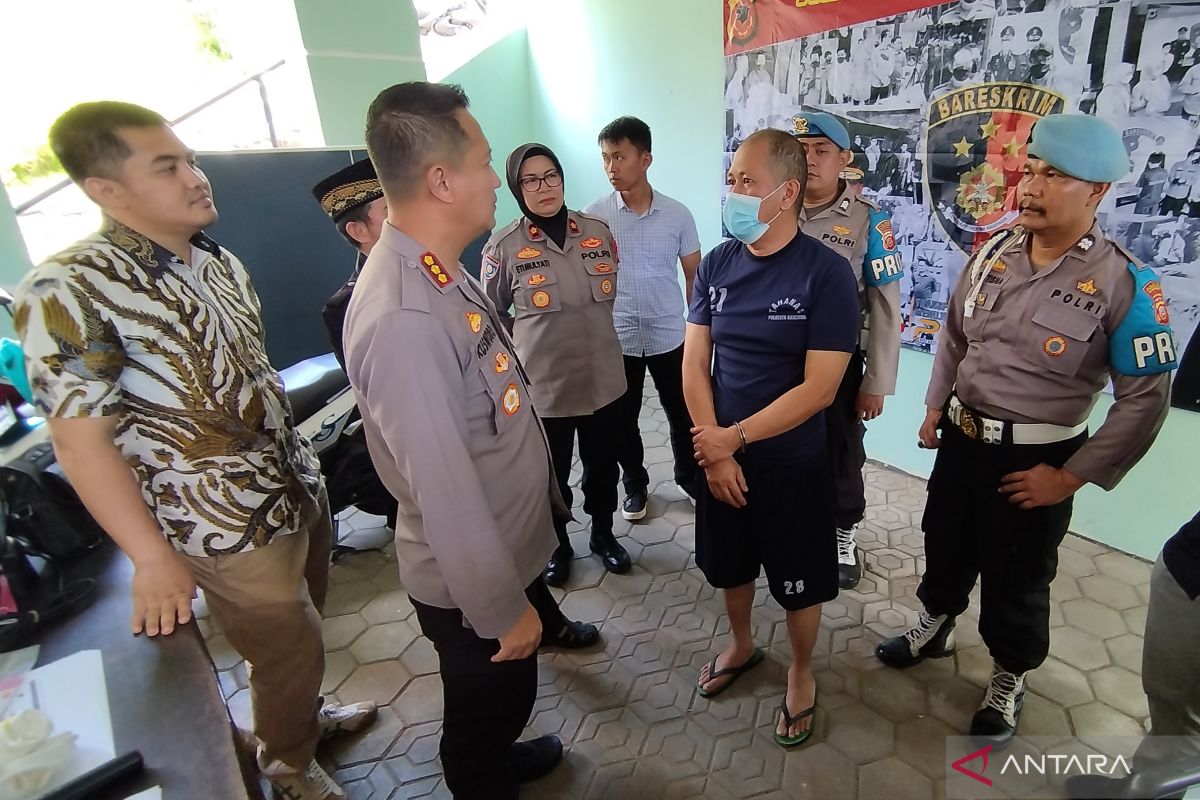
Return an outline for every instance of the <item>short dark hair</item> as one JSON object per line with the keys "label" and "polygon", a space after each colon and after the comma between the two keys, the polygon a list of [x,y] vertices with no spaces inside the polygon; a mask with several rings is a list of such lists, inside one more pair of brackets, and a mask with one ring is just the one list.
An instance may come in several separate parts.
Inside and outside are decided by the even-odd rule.
{"label": "short dark hair", "polygon": [[627,140],[642,153],[652,153],[652,143],[651,130],[645,122],[638,118],[630,116],[623,116],[614,120],[604,127],[598,137],[598,144],[610,143],[617,144],[623,140]]}
{"label": "short dark hair", "polygon": [[384,189],[396,197],[406,197],[414,191],[421,177],[432,161],[439,157],[449,158],[457,164],[468,145],[467,135],[456,116],[457,111],[468,109],[469,99],[460,86],[422,82],[408,82],[391,86],[380,93],[371,104],[367,113],[365,137],[369,155]]}
{"label": "short dark hair", "polygon": [[1035,33],[1039,36],[1043,36],[1043,31],[1041,27],[1037,26],[1033,26],[1028,29],[1026,33],[1026,37]]}
{"label": "short dark hair", "polygon": [[[762,138],[767,148],[769,167],[774,174],[784,180],[798,180],[801,186],[801,195],[804,191],[807,183],[807,157],[803,146],[790,134],[782,130],[767,127],[754,132],[743,141],[742,146]],[[800,204],[796,206],[798,212]]]}
{"label": "short dark hair", "polygon": [[1015,28],[1010,25],[1004,28],[1001,33],[1001,37],[1008,36],[1015,37]]}
{"label": "short dark hair", "polygon": [[164,118],[156,112],[134,104],[116,101],[96,101],[75,105],[56,119],[49,131],[50,147],[71,179],[79,184],[89,177],[113,177],[119,172],[121,165],[132,153],[128,144],[119,135],[120,129],[159,127],[167,124]]}
{"label": "short dark hair", "polygon": [[349,224],[354,222],[367,223],[369,216],[369,210],[372,203],[366,203],[355,207],[343,213],[336,222],[335,225],[339,233],[356,249],[360,247],[360,243],[349,234],[347,229]]}

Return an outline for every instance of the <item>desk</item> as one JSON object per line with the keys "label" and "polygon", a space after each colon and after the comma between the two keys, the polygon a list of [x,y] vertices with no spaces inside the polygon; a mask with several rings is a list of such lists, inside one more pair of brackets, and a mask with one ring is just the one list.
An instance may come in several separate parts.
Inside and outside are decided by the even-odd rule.
{"label": "desk", "polygon": [[[116,751],[118,755],[136,749],[142,753],[147,769],[139,776],[126,780],[92,800],[122,800],[137,791],[157,785],[162,787],[164,800],[246,800],[259,794],[248,794],[241,772],[232,724],[217,684],[215,671],[196,623],[189,623],[167,637],[134,637],[129,633],[131,563],[108,539],[96,550],[65,565],[66,580],[90,576],[97,581],[92,603],[80,613],[46,627],[30,643],[40,644],[39,666],[84,650],[101,650]],[[0,451],[0,463],[45,439],[45,434],[36,431]]]}

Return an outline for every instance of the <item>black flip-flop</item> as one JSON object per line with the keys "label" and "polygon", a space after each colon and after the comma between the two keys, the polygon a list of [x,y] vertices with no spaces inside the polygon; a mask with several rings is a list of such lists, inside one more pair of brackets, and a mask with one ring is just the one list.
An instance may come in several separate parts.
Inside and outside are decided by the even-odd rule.
{"label": "black flip-flop", "polygon": [[727,667],[719,670],[716,665],[719,654],[709,663],[709,669],[708,678],[702,682],[706,684],[717,678],[727,675],[731,678],[712,691],[705,691],[701,681],[697,683],[698,692],[702,698],[711,698],[717,696],[734,683],[739,677],[762,661],[764,656],[762,649],[757,647],[745,663],[737,667]]}
{"label": "black flip-flop", "polygon": [[[785,727],[789,730],[796,724],[808,717],[814,717],[816,702],[816,694],[814,691],[814,700],[813,705],[793,716],[789,712],[787,706],[786,693],[778,709],[782,716],[785,723]],[[793,737],[780,735],[777,731],[773,734],[774,741],[782,747],[791,748],[801,745],[810,737],[815,727],[815,718],[808,728],[797,736]]]}

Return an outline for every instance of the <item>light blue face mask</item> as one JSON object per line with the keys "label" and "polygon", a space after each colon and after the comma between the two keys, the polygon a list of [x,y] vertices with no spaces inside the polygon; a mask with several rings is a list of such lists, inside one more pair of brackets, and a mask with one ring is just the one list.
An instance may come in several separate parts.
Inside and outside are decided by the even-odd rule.
{"label": "light blue face mask", "polygon": [[722,220],[730,235],[748,245],[755,243],[768,229],[770,224],[782,213],[782,209],[768,222],[760,222],[759,215],[762,202],[784,187],[784,183],[762,198],[728,192],[722,210]]}

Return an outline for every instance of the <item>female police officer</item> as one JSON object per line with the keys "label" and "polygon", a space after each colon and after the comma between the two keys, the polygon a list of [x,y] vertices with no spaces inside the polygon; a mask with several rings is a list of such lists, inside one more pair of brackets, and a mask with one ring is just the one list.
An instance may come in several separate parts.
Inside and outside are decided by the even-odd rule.
{"label": "female police officer", "polygon": [[[530,143],[517,148],[507,160],[506,180],[524,215],[495,233],[484,250],[482,274],[486,291],[513,332],[518,352],[531,378],[530,391],[549,440],[557,483],[568,506],[572,501],[569,477],[576,434],[583,468],[584,510],[592,520],[590,545],[609,571],[621,573],[631,568],[628,553],[615,540],[612,527],[617,506],[619,402],[626,388],[622,352],[612,319],[618,267],[616,248],[610,230],[602,220],[566,209],[561,164],[549,147]],[[563,585],[569,574],[573,553],[563,522],[555,523],[559,544],[546,567],[545,578],[550,585]],[[507,364],[495,363],[492,369],[508,369]]]}

